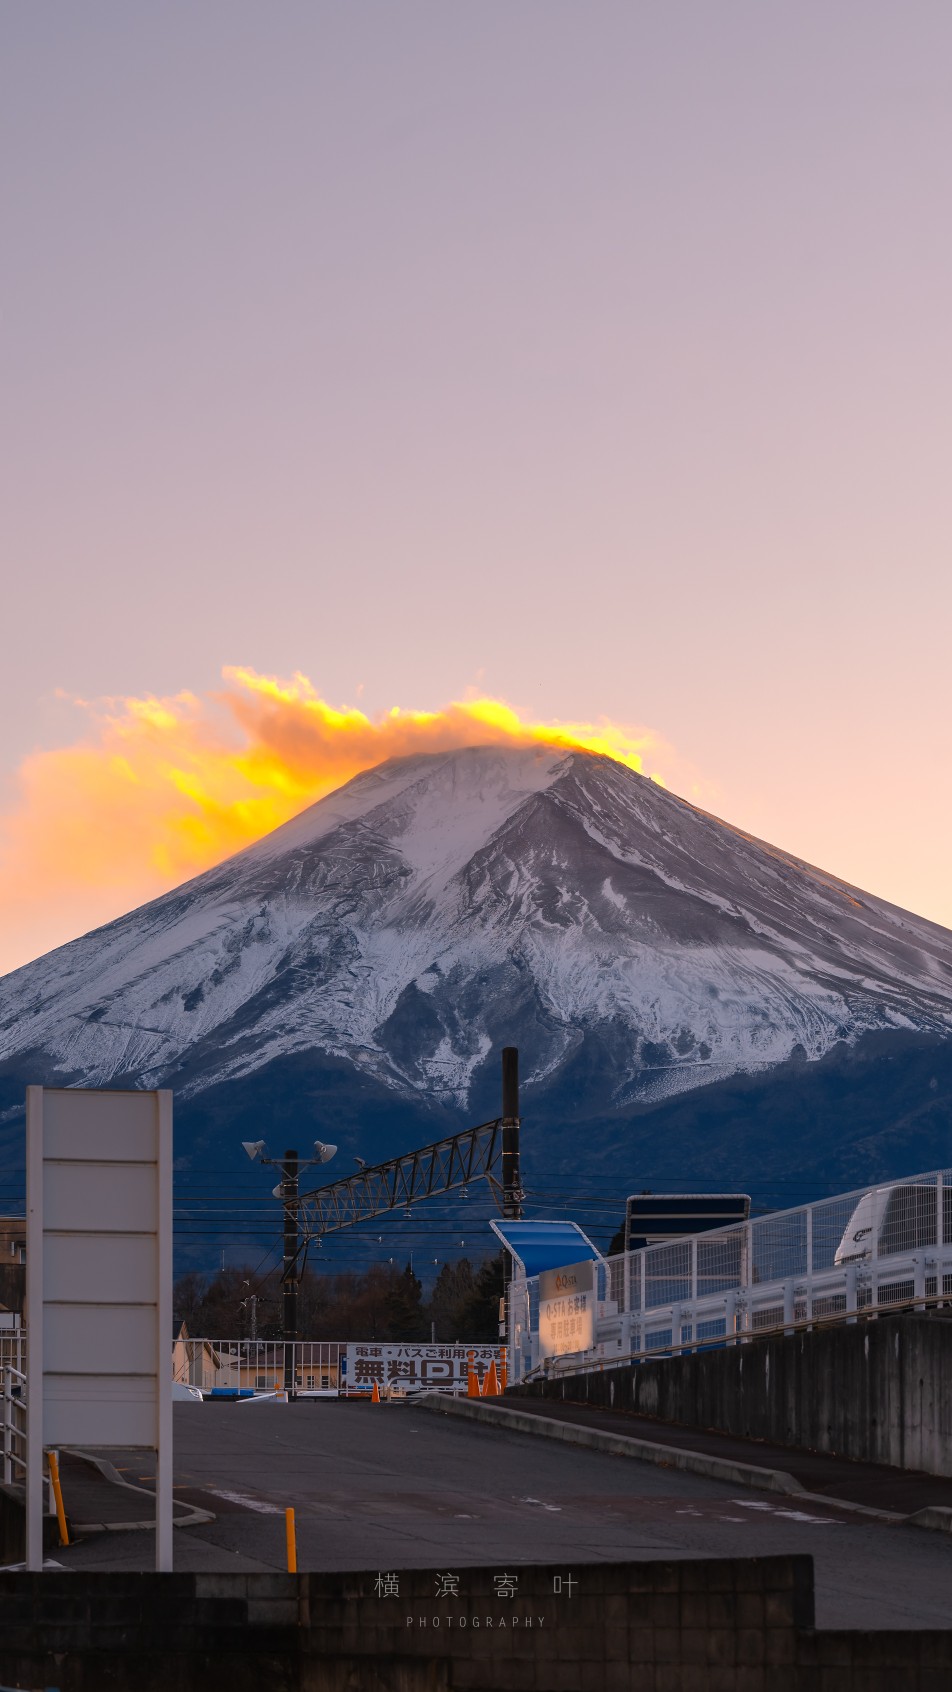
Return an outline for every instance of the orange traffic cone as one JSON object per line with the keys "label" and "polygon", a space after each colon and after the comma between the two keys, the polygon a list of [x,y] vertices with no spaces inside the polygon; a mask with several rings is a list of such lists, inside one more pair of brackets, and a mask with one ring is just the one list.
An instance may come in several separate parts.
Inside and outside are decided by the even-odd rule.
{"label": "orange traffic cone", "polygon": [[372,1403],[380,1403],[381,1399],[378,1384],[375,1379],[372,1385],[371,1400]]}
{"label": "orange traffic cone", "polygon": [[479,1377],[471,1366],[468,1371],[467,1388],[467,1397],[472,1398],[476,1398],[480,1397]]}
{"label": "orange traffic cone", "polygon": [[499,1388],[496,1369],[495,1360],[492,1360],[484,1377],[482,1392],[482,1396],[497,1396],[499,1392]]}

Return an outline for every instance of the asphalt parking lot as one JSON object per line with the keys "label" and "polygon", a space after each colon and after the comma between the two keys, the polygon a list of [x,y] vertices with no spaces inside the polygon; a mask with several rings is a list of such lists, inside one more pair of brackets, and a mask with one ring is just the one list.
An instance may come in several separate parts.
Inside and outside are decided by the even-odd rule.
{"label": "asphalt parking lot", "polygon": [[[285,1567],[284,1508],[295,1507],[300,1570],[434,1568],[497,1563],[502,1572],[532,1561],[572,1566],[600,1560],[805,1553],[815,1557],[818,1627],[893,1628],[952,1627],[952,1535],[858,1518],[835,1505],[802,1504],[781,1495],[749,1491],[727,1483],[450,1418],[409,1404],[376,1406],[356,1401],[175,1406],[175,1498],[214,1514],[214,1520],[175,1530],[175,1566],[182,1571],[266,1571]],[[142,1531],[97,1533],[53,1555],[65,1567],[148,1568],[154,1565],[151,1534]],[[110,1457],[126,1481],[148,1488],[153,1474],[150,1453],[113,1453]],[[132,1517],[147,1515],[150,1501],[132,1493]]]}

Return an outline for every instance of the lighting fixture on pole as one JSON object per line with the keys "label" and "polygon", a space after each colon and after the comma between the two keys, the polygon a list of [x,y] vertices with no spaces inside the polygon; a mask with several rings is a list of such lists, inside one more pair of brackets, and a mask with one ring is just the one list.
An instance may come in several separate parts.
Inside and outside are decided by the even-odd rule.
{"label": "lighting fixture on pole", "polygon": [[272,1191],[284,1206],[283,1259],[282,1275],[283,1291],[284,1387],[289,1399],[296,1397],[296,1382],[294,1365],[294,1343],[297,1339],[297,1301],[299,1274],[299,1177],[301,1169],[328,1163],[337,1152],[337,1147],[315,1139],[313,1157],[300,1161],[296,1148],[287,1150],[281,1160],[268,1155],[266,1141],[260,1140],[254,1142],[242,1142],[243,1148],[251,1161],[279,1168],[282,1179]]}

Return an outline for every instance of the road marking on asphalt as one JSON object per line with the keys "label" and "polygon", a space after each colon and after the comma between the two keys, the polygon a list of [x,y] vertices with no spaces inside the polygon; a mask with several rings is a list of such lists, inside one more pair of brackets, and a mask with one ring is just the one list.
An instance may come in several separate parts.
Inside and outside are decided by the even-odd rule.
{"label": "road marking on asphalt", "polygon": [[[785,1508],[768,1502],[744,1500],[733,1500],[733,1504],[744,1509],[765,1512],[784,1518],[816,1525],[840,1525],[835,1518],[825,1517],[797,1510]],[[743,1518],[723,1518],[736,1520]]]}
{"label": "road marking on asphalt", "polygon": [[561,1513],[562,1507],[550,1504],[532,1497],[522,1497],[518,1501],[538,1507],[550,1512]]}
{"label": "road marking on asphalt", "polygon": [[209,1487],[202,1488],[210,1495],[260,1513],[279,1515],[285,1514],[282,1509],[263,1500],[252,1498],[237,1492]]}
{"label": "road marking on asphalt", "polygon": [[834,1518],[825,1517],[814,1515],[801,1511],[782,1509],[778,1509],[775,1513],[779,1516],[797,1521],[823,1525],[838,1525]]}

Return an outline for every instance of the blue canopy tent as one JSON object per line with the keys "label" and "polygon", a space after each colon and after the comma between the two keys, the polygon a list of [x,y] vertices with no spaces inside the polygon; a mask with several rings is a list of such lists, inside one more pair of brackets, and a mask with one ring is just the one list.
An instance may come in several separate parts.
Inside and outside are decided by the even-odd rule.
{"label": "blue canopy tent", "polygon": [[525,1278],[531,1278],[546,1270],[584,1261],[601,1261],[601,1254],[576,1223],[562,1220],[490,1220],[490,1226],[515,1260]]}

